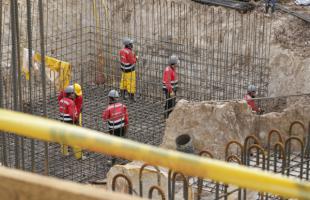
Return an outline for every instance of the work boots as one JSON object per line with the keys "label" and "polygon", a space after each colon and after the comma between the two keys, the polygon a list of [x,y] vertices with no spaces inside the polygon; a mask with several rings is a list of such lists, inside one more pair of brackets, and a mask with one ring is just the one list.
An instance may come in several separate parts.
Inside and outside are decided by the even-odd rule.
{"label": "work boots", "polygon": [[131,102],[136,102],[135,97],[136,96],[132,93],[129,93],[129,98]]}
{"label": "work boots", "polygon": [[126,90],[120,90],[120,95],[124,101],[125,99],[126,101]]}

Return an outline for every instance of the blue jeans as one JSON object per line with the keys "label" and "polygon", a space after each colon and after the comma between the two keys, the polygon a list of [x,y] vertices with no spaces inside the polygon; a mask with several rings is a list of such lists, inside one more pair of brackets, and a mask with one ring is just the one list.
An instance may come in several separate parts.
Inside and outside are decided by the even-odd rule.
{"label": "blue jeans", "polygon": [[266,12],[267,14],[270,6],[271,8],[272,14],[275,10],[275,8],[276,0],[265,0],[266,6]]}

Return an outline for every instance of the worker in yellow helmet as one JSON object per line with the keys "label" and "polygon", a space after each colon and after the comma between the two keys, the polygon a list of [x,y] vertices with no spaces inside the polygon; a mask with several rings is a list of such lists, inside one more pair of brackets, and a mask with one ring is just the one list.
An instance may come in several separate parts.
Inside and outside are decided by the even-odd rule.
{"label": "worker in yellow helmet", "polygon": [[79,118],[79,125],[82,126],[82,120],[81,116],[82,108],[83,101],[82,90],[81,86],[77,83],[76,83],[72,86],[74,86],[74,90],[76,95],[75,101],[74,99],[76,105],[77,111]]}
{"label": "worker in yellow helmet", "polygon": [[[82,126],[82,113],[83,99],[83,95],[81,85],[80,85],[77,83],[76,83],[73,85],[76,97],[74,101],[76,105],[77,111],[77,113],[79,117],[79,125]],[[73,147],[75,156],[78,159],[83,159],[87,158],[83,155],[82,149],[78,147]]]}

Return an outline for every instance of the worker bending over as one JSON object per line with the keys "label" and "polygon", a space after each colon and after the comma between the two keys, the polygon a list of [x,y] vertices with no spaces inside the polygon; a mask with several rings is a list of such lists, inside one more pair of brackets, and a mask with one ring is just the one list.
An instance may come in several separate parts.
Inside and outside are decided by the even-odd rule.
{"label": "worker bending over", "polygon": [[257,107],[253,98],[257,97],[256,96],[256,87],[253,85],[249,85],[247,90],[247,94],[244,96],[244,100],[246,100],[248,105],[252,110],[254,112],[258,114],[264,113],[263,112],[263,110],[261,108]]}

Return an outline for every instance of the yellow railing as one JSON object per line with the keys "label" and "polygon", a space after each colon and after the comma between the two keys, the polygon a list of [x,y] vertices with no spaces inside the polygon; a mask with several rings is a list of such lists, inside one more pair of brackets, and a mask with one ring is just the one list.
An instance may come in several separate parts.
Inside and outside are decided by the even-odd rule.
{"label": "yellow railing", "polygon": [[207,178],[228,184],[236,185],[240,187],[282,196],[288,198],[294,198],[310,200],[310,183],[260,170],[227,163],[222,161],[205,158],[156,147],[124,139],[88,129],[62,123],[56,121],[20,113],[0,109],[0,130],[17,134],[23,136],[34,138],[47,141],[77,146],[93,151],[125,158],[131,160],[142,160],[150,164],[166,167],[175,171],[179,171],[187,175]]}

